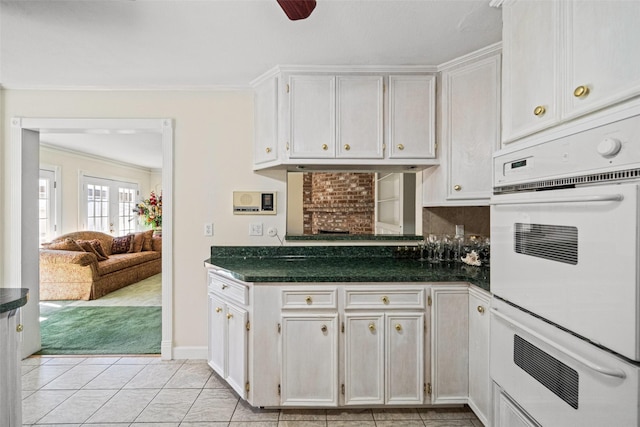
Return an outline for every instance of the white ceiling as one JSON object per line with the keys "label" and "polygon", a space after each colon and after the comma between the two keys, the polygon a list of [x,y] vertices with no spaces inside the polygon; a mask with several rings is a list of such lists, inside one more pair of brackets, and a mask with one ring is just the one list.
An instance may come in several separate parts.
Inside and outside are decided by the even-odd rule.
{"label": "white ceiling", "polygon": [[[1,0],[0,5],[0,84],[7,88],[137,88],[199,89],[247,87],[249,82],[276,65],[437,65],[501,40],[501,10],[489,6],[489,0],[317,0],[317,6],[308,19],[290,22],[275,0],[75,0],[69,1],[47,0]],[[131,140],[125,142],[131,150]]]}

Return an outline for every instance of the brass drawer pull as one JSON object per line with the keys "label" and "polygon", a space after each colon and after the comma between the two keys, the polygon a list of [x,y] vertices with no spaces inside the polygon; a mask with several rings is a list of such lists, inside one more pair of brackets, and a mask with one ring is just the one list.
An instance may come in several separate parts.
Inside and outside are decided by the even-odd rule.
{"label": "brass drawer pull", "polygon": [[398,150],[404,150],[404,148],[405,148],[403,144],[398,144],[397,146]]}
{"label": "brass drawer pull", "polygon": [[577,86],[573,93],[575,97],[579,98],[587,96],[589,93],[589,89],[586,85]]}
{"label": "brass drawer pull", "polygon": [[216,313],[220,313],[222,310],[222,308],[220,307],[216,307],[215,311]]}
{"label": "brass drawer pull", "polygon": [[387,296],[383,296],[381,299],[384,304],[389,304],[389,298]]}
{"label": "brass drawer pull", "polygon": [[345,144],[344,147],[345,151],[349,151],[351,147],[350,146],[349,144]]}
{"label": "brass drawer pull", "polygon": [[328,329],[326,325],[322,325],[321,330],[323,333],[327,333]]}
{"label": "brass drawer pull", "polygon": [[18,324],[16,327],[16,332],[20,333],[21,332],[22,332],[24,328],[22,324]]}
{"label": "brass drawer pull", "polygon": [[459,185],[454,185],[454,187],[453,187],[455,191],[459,191],[463,188]]}
{"label": "brass drawer pull", "polygon": [[306,303],[309,305],[313,304],[312,303],[312,298],[311,296],[307,296],[305,299]]}
{"label": "brass drawer pull", "polygon": [[400,324],[396,324],[395,327],[395,328],[397,331],[401,331],[402,330],[402,326]]}
{"label": "brass drawer pull", "polygon": [[373,322],[369,324],[368,327],[371,332],[375,332],[376,328],[374,323]]}
{"label": "brass drawer pull", "polygon": [[322,150],[326,151],[328,149],[328,145],[326,144],[322,144]]}
{"label": "brass drawer pull", "polygon": [[267,154],[271,152],[273,150],[269,147],[268,146],[265,150]]}
{"label": "brass drawer pull", "polygon": [[478,306],[477,309],[478,312],[482,314],[485,312],[485,308],[482,306]]}
{"label": "brass drawer pull", "polygon": [[228,313],[227,315],[227,319],[229,319],[233,318],[233,314],[232,313]]}
{"label": "brass drawer pull", "polygon": [[546,112],[546,110],[544,106],[538,106],[534,108],[533,114],[538,117],[539,117],[543,116]]}

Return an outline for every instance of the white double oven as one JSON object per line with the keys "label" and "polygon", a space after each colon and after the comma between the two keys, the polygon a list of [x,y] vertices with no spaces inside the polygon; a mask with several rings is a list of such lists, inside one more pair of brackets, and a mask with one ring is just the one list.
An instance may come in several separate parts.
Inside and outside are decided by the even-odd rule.
{"label": "white double oven", "polygon": [[639,426],[640,361],[640,115],[544,143],[498,152],[494,158],[494,193],[491,210],[491,289],[494,295],[491,311],[491,376],[494,383],[494,422],[499,426],[537,425],[548,426]]}

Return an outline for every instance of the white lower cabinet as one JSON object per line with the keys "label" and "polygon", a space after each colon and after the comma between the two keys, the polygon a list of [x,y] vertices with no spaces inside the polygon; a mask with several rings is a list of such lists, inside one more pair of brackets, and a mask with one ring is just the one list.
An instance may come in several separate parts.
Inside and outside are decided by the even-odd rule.
{"label": "white lower cabinet", "polygon": [[400,283],[248,283],[232,279],[210,267],[208,292],[209,308],[208,364],[244,399],[256,407],[295,407],[318,408],[358,406],[363,407],[407,406],[418,407],[468,403],[484,424],[491,426],[492,400],[488,385],[488,325],[482,311],[488,312],[488,294],[464,283],[444,284],[406,282]]}
{"label": "white lower cabinet", "polygon": [[345,405],[383,404],[396,405],[419,405],[423,403],[424,375],[424,313],[346,313],[345,318],[345,372],[344,393]]}
{"label": "white lower cabinet", "polygon": [[460,404],[467,403],[469,392],[469,358],[468,347],[469,343],[468,316],[468,285],[444,285],[432,287],[432,381],[432,404]]}
{"label": "white lower cabinet", "polygon": [[21,395],[21,381],[19,351],[19,339],[17,331],[21,331],[21,326],[18,328],[19,308],[0,314],[0,321],[0,426],[19,426],[22,424]]}
{"label": "white lower cabinet", "polygon": [[209,312],[208,363],[241,397],[246,399],[247,395],[247,328],[248,316],[247,311],[228,303],[213,293],[209,293]]}
{"label": "white lower cabinet", "polygon": [[491,382],[489,372],[489,323],[490,294],[475,288],[469,288],[469,303],[468,307],[469,325],[469,392],[468,403],[484,425],[492,425],[491,408]]}
{"label": "white lower cabinet", "polygon": [[311,314],[283,313],[282,318],[281,361],[281,406],[338,406],[338,318],[337,313],[331,314]]}
{"label": "white lower cabinet", "polygon": [[539,424],[534,421],[511,400],[511,398],[502,391],[499,386],[494,385],[494,405],[494,424],[491,424],[495,427],[539,427]]}

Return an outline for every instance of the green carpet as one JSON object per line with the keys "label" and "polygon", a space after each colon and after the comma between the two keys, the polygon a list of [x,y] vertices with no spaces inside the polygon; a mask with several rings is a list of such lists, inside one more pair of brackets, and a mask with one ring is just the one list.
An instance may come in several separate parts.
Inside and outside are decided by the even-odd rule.
{"label": "green carpet", "polygon": [[40,323],[42,339],[42,350],[37,354],[46,355],[93,354],[159,354],[161,337],[161,307],[154,306],[140,307],[119,306],[115,307],[78,307],[68,306],[42,316],[47,318]]}

